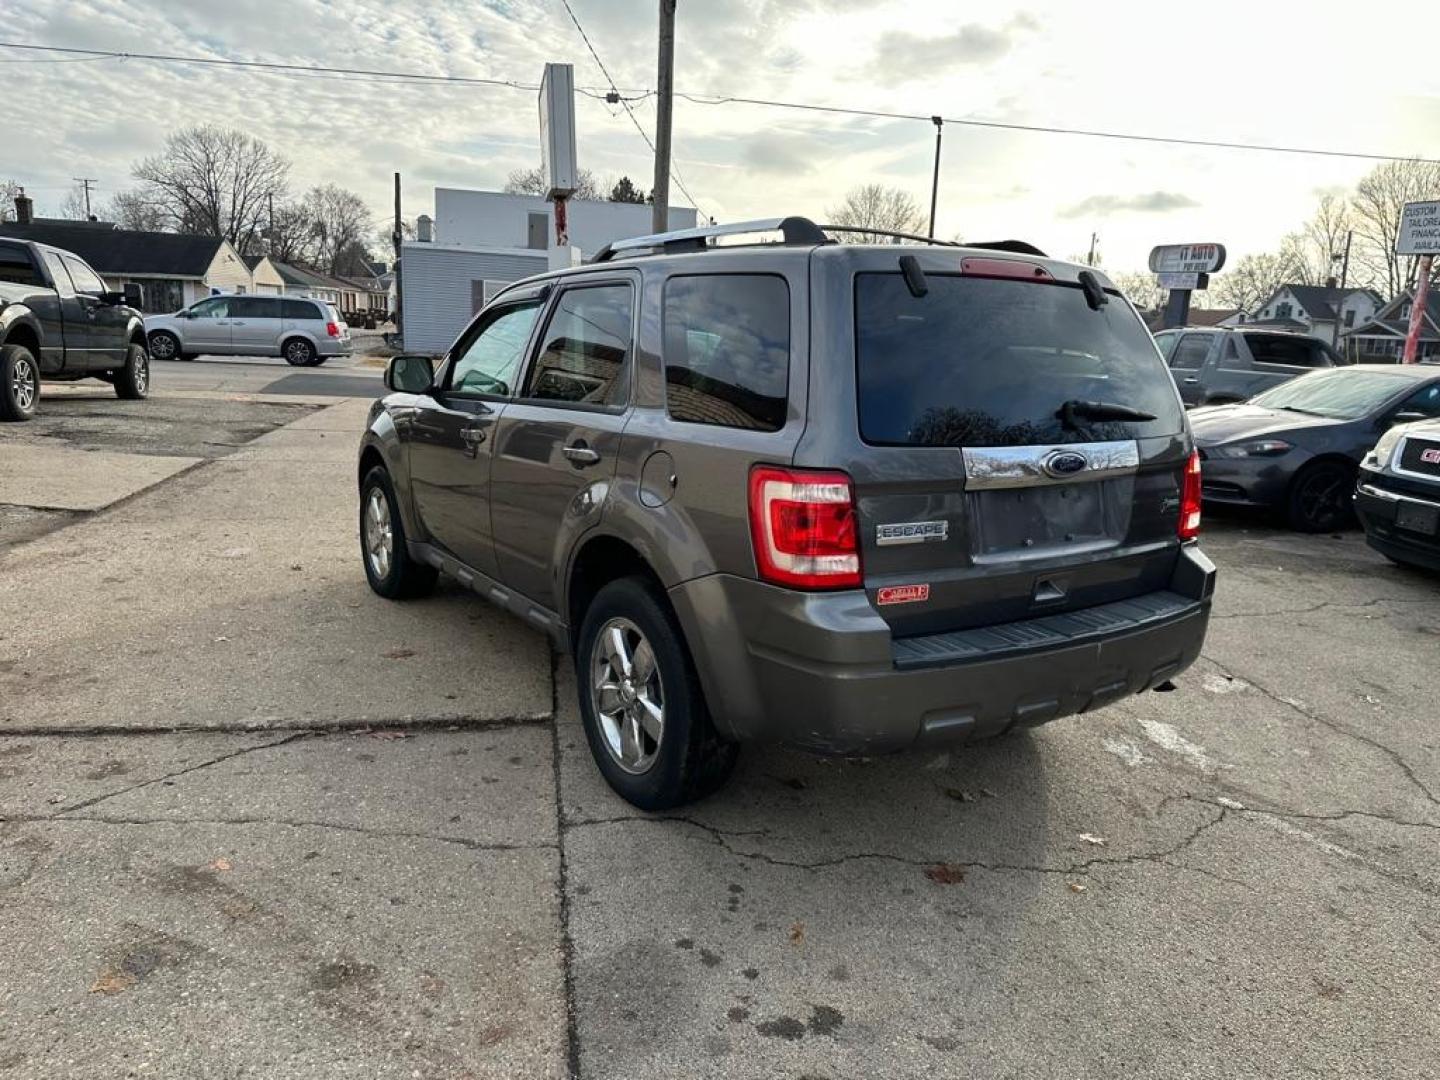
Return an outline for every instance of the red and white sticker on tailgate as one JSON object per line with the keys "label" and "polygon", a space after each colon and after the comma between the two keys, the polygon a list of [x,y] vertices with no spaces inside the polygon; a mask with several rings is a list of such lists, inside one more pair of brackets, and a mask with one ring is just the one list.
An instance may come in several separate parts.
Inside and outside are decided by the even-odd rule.
{"label": "red and white sticker on tailgate", "polygon": [[876,600],[878,604],[885,605],[928,601],[930,597],[930,584],[914,584],[883,587],[878,590]]}

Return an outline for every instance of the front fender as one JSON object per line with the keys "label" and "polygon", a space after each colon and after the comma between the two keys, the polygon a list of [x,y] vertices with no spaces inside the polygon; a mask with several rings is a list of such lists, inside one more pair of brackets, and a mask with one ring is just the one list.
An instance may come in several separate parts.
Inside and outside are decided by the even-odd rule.
{"label": "front fender", "polygon": [[[372,404],[359,451],[358,461],[363,464],[370,455],[378,454],[391,478],[407,538],[423,541],[426,537],[414,508],[408,459],[394,416],[382,398]],[[358,469],[357,487],[368,467]]]}

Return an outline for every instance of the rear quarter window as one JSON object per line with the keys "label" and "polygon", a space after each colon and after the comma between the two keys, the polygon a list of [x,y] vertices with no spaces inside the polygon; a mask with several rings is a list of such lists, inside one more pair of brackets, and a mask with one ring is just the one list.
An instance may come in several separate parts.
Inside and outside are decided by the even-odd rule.
{"label": "rear quarter window", "polygon": [[28,249],[22,244],[0,242],[0,281],[22,285],[44,287],[45,282]]}
{"label": "rear quarter window", "polygon": [[777,275],[681,275],[670,278],[664,286],[663,324],[667,411],[672,418],[688,422],[769,431],[783,427],[787,409],[790,346],[790,308],[787,282]]}
{"label": "rear quarter window", "polygon": [[[1007,279],[930,273],[925,297],[912,296],[900,273],[863,273],[856,276],[855,301],[858,403],[862,439],[873,445],[987,447],[1115,440],[1174,434],[1183,429],[1183,413],[1173,383],[1147,330],[1118,295],[1096,311],[1090,308],[1080,287]],[[1086,421],[1066,427],[1060,409],[1068,401],[1116,404],[1154,415],[1150,421]]]}
{"label": "rear quarter window", "polygon": [[281,301],[284,319],[300,321],[316,321],[323,318],[316,304],[310,301],[287,299]]}

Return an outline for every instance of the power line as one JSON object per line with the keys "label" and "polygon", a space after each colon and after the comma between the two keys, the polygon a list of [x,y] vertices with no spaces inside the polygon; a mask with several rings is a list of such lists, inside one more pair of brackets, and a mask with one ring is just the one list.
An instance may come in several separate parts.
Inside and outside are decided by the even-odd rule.
{"label": "power line", "polygon": [[[539,85],[514,80],[335,67],[162,54],[97,50],[0,41],[0,48],[81,54],[99,59],[137,60],[227,66],[300,74],[323,73],[417,82],[494,86],[536,92]],[[1148,143],[1379,161],[1415,161],[1428,164],[1440,164],[1440,159],[1413,156],[1261,143],[1163,136],[1094,129],[942,116],[945,124],[1033,133],[1066,135]],[[707,97],[676,91],[676,95],[694,104],[711,106],[737,104],[862,117],[932,122],[932,115],[737,96]],[[620,102],[629,111],[628,100],[641,100],[656,93],[653,89],[621,91],[611,83],[610,92],[620,94]],[[608,95],[577,87],[589,96],[608,100]],[[631,112],[630,116],[649,144],[650,139]]]}
{"label": "power line", "polygon": [[[613,80],[575,14],[568,0],[561,1],[595,62],[609,85],[612,92],[618,100],[653,154],[659,153],[649,135],[636,117],[627,100],[621,95]],[[698,202],[686,187],[678,173],[678,169],[672,164],[669,171],[671,177],[692,204],[698,206]]]}

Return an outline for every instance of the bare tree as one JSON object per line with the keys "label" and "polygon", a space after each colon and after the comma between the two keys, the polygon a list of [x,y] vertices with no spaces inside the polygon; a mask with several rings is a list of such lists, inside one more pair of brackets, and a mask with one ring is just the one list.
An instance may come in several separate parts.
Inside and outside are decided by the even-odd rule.
{"label": "bare tree", "polygon": [[164,210],[168,225],[176,231],[223,237],[242,250],[250,250],[268,214],[268,198],[285,193],[290,164],[260,141],[238,130],[207,125],[185,129],[170,136],[162,153],[138,162],[133,171],[146,197]]}
{"label": "bare tree", "polygon": [[148,198],[143,191],[121,191],[113,196],[100,215],[123,229],[146,231],[163,231],[168,223],[168,217],[164,207]]}
{"label": "bare tree", "polygon": [[16,196],[23,192],[23,185],[12,179],[7,180],[0,180],[0,222],[14,221],[16,212],[14,203]]}
{"label": "bare tree", "polygon": [[[926,221],[914,198],[901,189],[875,184],[867,184],[851,189],[840,206],[827,209],[828,220],[833,224],[899,232],[919,232]],[[877,233],[842,233],[846,240],[853,242],[885,242],[887,238]]]}
{"label": "bare tree", "polygon": [[1250,314],[1272,296],[1281,285],[1296,281],[1297,271],[1294,251],[1282,248],[1280,252],[1246,256],[1213,277],[1209,291],[1211,299],[1221,306],[1236,308]]}
{"label": "bare tree", "polygon": [[1155,275],[1149,272],[1129,272],[1108,273],[1110,279],[1127,299],[1131,301],[1139,310],[1148,312],[1158,310],[1164,302],[1167,294],[1159,285]]}
{"label": "bare tree", "polygon": [[1314,213],[1300,231],[1285,238],[1294,260],[1296,281],[1302,284],[1323,285],[1329,277],[1339,275],[1338,258],[1344,250],[1347,232],[1353,227],[1351,210],[1347,199],[1331,194],[1325,194],[1320,200]]}
{"label": "bare tree", "polygon": [[60,206],[59,217],[70,220],[83,221],[88,219],[87,203],[83,184],[77,184],[68,190]]}
{"label": "bare tree", "polygon": [[372,216],[364,201],[358,194],[330,183],[310,189],[301,205],[310,222],[315,244],[313,263],[316,268],[331,274],[362,272],[363,257],[356,259],[355,250],[364,251],[364,239],[372,227]]}
{"label": "bare tree", "polygon": [[246,254],[259,254],[261,249],[275,261],[303,266],[316,265],[318,245],[312,218],[303,204],[284,202],[275,204],[273,221],[267,213],[263,244]]}
{"label": "bare tree", "polygon": [[1360,180],[1351,203],[1354,219],[1356,250],[1352,255],[1352,266],[1357,266],[1370,279],[1369,284],[1390,298],[1396,297],[1414,281],[1416,262],[1414,258],[1395,255],[1393,250],[1403,205],[1408,202],[1435,198],[1440,192],[1440,164],[1411,160],[1381,163]]}
{"label": "bare tree", "polygon": [[[535,168],[514,170],[509,175],[502,191],[511,194],[544,195],[548,193],[542,168]],[[600,182],[590,170],[580,169],[577,174],[578,186],[572,197],[584,200],[602,200],[606,197]]]}

